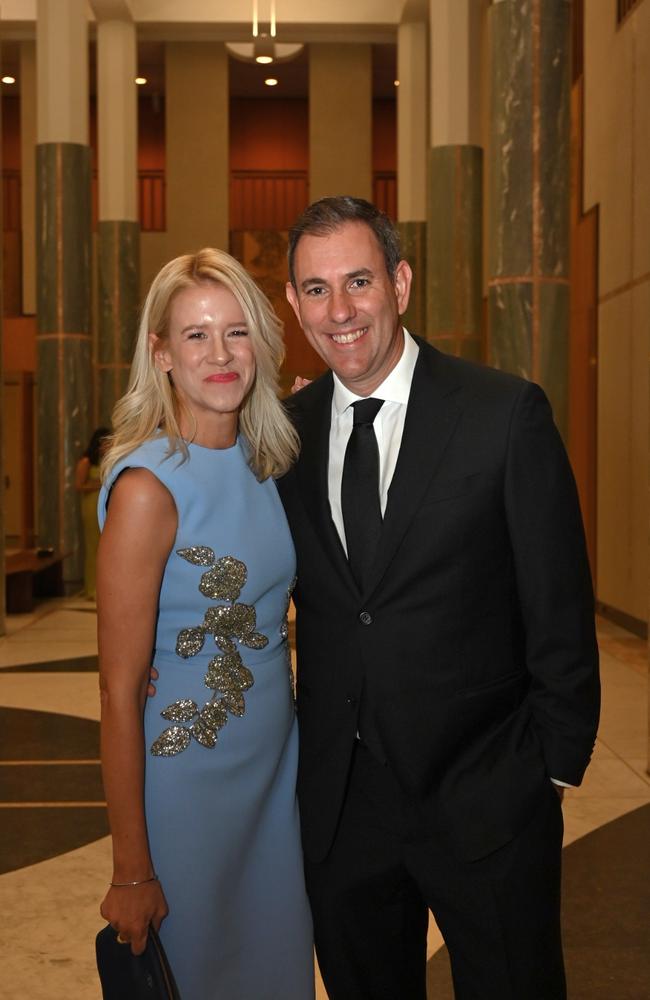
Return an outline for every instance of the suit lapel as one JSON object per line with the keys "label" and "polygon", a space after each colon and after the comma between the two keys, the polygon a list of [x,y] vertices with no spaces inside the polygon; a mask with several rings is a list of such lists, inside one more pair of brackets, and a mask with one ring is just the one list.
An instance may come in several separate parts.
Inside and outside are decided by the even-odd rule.
{"label": "suit lapel", "polygon": [[444,356],[419,340],[420,351],[412,382],[400,452],[391,484],[377,556],[364,597],[369,596],[382,579],[419,507],[429,484],[436,474],[461,412],[458,384],[449,371]]}

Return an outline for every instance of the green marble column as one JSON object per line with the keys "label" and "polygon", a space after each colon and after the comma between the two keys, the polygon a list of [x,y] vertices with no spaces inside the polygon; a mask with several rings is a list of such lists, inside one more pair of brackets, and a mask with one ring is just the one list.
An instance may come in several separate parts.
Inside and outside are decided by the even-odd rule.
{"label": "green marble column", "polygon": [[426,309],[427,293],[426,258],[426,222],[410,221],[396,223],[400,234],[403,259],[407,260],[413,272],[413,279],[409,304],[407,311],[402,318],[405,325],[410,332],[422,336],[426,336]]}
{"label": "green marble column", "polygon": [[482,360],[481,315],[482,264],[482,149],[472,144],[435,146],[429,151],[427,205],[427,286],[427,340],[445,352],[476,361]]}
{"label": "green marble column", "polygon": [[557,425],[566,437],[568,412],[570,106],[570,3],[566,0],[499,0],[490,8],[492,100],[491,127],[489,282],[489,361],[493,365],[522,375],[541,384],[551,399]]}
{"label": "green marble column", "polygon": [[87,445],[91,430],[90,243],[90,152],[88,146],[72,142],[48,142],[37,145],[37,382],[38,526],[40,544],[52,546],[70,555],[64,564],[64,578],[70,590],[82,579],[82,558],[78,496],[74,488],[75,465]]}
{"label": "green marble column", "polygon": [[129,221],[100,221],[98,225],[98,265],[99,283],[98,334],[96,350],[96,410],[98,426],[110,426],[113,406],[126,389],[137,329],[140,298],[139,281],[139,223]]}

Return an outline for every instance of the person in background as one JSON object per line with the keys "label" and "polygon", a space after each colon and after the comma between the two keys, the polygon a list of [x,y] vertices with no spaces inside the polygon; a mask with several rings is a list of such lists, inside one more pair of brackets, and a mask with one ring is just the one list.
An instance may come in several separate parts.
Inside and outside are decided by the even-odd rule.
{"label": "person in background", "polygon": [[86,451],[77,463],[75,470],[75,488],[81,495],[81,510],[84,544],[84,583],[82,595],[90,600],[95,600],[96,592],[96,555],[99,538],[99,531],[97,521],[97,497],[101,485],[100,476],[100,466],[103,450],[111,432],[108,427],[99,427],[93,433]]}
{"label": "person in background", "polygon": [[[284,353],[279,323],[266,299],[240,265],[226,253],[210,248],[169,261],[155,278],[145,302],[128,391],[116,406],[98,509],[102,530],[98,556],[98,625],[101,703],[101,756],[113,847],[113,876],[100,911],[135,954],[143,952],[150,923],[158,930],[184,1000],[312,1000],[314,991],[312,925],[305,888],[296,797],[297,737],[286,617],[295,573],[295,553],[274,478],[287,471],[297,454],[297,436],[277,397],[278,368]],[[158,673],[157,694],[145,703],[152,652]]]}

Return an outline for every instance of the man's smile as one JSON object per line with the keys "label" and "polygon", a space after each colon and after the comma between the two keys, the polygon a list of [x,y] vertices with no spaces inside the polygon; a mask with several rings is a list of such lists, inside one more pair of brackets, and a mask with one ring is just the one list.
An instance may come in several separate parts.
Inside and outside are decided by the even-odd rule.
{"label": "man's smile", "polygon": [[334,342],[338,344],[350,344],[358,341],[366,332],[367,334],[368,327],[363,327],[363,328],[345,333],[337,333],[329,335]]}

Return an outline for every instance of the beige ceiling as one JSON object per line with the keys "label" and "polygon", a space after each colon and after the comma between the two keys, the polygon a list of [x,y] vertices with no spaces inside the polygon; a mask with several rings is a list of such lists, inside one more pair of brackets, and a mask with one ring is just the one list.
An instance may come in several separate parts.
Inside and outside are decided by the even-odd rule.
{"label": "beige ceiling", "polygon": [[[308,42],[369,43],[373,45],[373,95],[377,98],[394,98],[396,67],[396,29],[401,20],[426,19],[428,0],[324,0],[275,0],[278,41],[307,43],[302,55],[292,62],[275,65],[273,74],[280,82],[273,90],[263,85],[269,70],[230,59],[230,91],[234,97],[306,97],[308,92]],[[91,92],[94,88],[94,51],[95,17],[132,16],[137,28],[139,72],[149,81],[140,94],[164,95],[164,42],[177,40],[250,41],[254,0],[88,0]],[[36,0],[2,0],[0,27],[2,72],[16,76],[16,86],[2,88],[5,94],[19,94],[19,41],[35,38]],[[256,0],[261,31],[267,27],[271,0]],[[47,0],[64,8],[67,0]]]}

